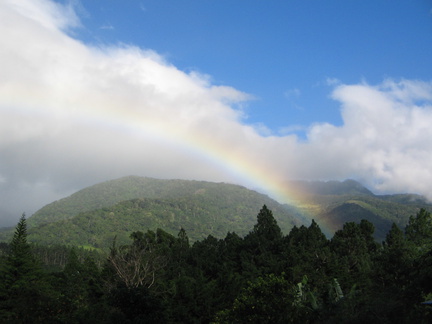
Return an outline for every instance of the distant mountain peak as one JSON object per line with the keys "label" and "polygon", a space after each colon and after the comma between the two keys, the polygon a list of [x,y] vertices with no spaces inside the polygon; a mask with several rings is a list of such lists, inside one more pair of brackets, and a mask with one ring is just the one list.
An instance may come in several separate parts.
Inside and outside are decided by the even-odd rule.
{"label": "distant mountain peak", "polygon": [[307,194],[322,195],[369,195],[373,196],[374,194],[368,189],[358,182],[352,179],[348,179],[343,181],[293,181],[291,182],[297,190]]}

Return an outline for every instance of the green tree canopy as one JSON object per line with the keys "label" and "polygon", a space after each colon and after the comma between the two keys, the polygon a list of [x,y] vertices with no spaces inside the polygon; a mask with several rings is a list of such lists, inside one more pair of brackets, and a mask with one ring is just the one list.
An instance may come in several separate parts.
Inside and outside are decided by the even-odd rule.
{"label": "green tree canopy", "polygon": [[8,323],[36,323],[43,322],[43,318],[55,312],[56,296],[49,283],[45,274],[33,255],[30,246],[27,241],[27,227],[25,214],[23,214],[16,227],[14,235],[10,245],[10,249],[0,274],[0,280],[1,284],[0,293],[0,321]]}
{"label": "green tree canopy", "polygon": [[265,204],[262,208],[257,216],[257,223],[255,224],[251,234],[259,237],[268,241],[272,241],[277,240],[282,238],[282,232],[275,219],[271,210],[269,210]]}
{"label": "green tree canopy", "polygon": [[408,240],[412,242],[417,246],[425,249],[429,249],[432,245],[432,218],[431,213],[422,208],[415,217],[410,215],[409,221],[405,229],[405,233]]}

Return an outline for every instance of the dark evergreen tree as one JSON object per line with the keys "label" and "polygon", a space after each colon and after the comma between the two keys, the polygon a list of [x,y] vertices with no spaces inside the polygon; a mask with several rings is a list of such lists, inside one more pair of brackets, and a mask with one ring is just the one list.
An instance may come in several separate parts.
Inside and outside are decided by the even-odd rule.
{"label": "dark evergreen tree", "polygon": [[374,289],[375,293],[369,296],[370,305],[370,310],[379,311],[382,317],[387,319],[392,323],[400,321],[409,311],[412,306],[412,296],[411,289],[409,289],[415,256],[414,245],[407,241],[403,232],[394,222],[391,228],[387,235],[382,247],[378,252],[376,257],[373,278]]}
{"label": "dark evergreen tree", "polygon": [[244,238],[243,251],[241,252],[242,264],[246,278],[251,279],[257,276],[279,272],[276,268],[280,268],[279,260],[282,249],[282,232],[275,219],[271,210],[268,209],[266,205],[264,205],[257,216],[257,222],[254,226],[253,230]]}
{"label": "dark evergreen tree", "polygon": [[[123,323],[127,324],[131,323],[167,323],[167,314],[162,301],[158,298],[145,286],[131,287],[126,287],[123,283],[119,283],[119,286],[109,292],[108,299],[111,310],[109,314],[109,323]],[[92,319],[90,319],[89,323],[93,323]]]}
{"label": "dark evergreen tree", "polygon": [[178,234],[178,236],[177,243],[181,251],[182,250],[186,250],[190,248],[189,240],[188,236],[186,232],[183,228],[181,228]]}
{"label": "dark evergreen tree", "polygon": [[[191,245],[183,228],[176,237],[160,229],[132,232],[130,244],[118,246],[114,244],[105,266],[101,270],[97,265],[98,254],[78,248],[30,246],[28,241],[25,215],[19,221],[12,242],[0,246],[0,323],[211,323],[363,323],[430,323],[432,313],[428,305],[421,305],[422,300],[432,300],[432,216],[423,209],[409,220],[405,235],[394,223],[381,246],[373,240],[374,226],[364,219],[359,224],[347,223],[328,241],[315,221],[309,226],[294,227],[287,236],[283,235],[271,211],[264,205],[257,217],[257,223],[245,238],[229,232],[223,240],[210,236]],[[52,266],[42,268],[38,260]]]}
{"label": "dark evergreen tree", "polygon": [[338,279],[342,287],[349,290],[354,285],[360,286],[363,290],[370,286],[371,280],[371,274],[373,270],[373,262],[377,247],[377,243],[374,242],[373,235],[374,228],[373,224],[363,219],[359,225],[353,222],[345,223],[342,230],[337,231],[330,242],[330,247],[333,253],[333,258],[330,264],[332,268],[331,272],[334,277]]}
{"label": "dark evergreen tree", "polygon": [[86,256],[85,260],[80,260],[78,253],[76,249],[72,249],[69,254],[68,261],[63,271],[52,275],[56,278],[55,283],[56,287],[60,294],[59,300],[61,307],[58,315],[61,320],[68,323],[83,323],[89,318],[94,318],[93,323],[104,323],[108,319],[106,315],[107,310],[103,302],[103,296],[105,292],[103,288],[103,283],[100,275],[100,271],[92,259]]}
{"label": "dark evergreen tree", "polygon": [[264,205],[257,216],[257,222],[254,226],[253,231],[252,229],[251,235],[257,236],[261,241],[273,241],[278,240],[282,238],[282,232],[275,219],[271,210],[268,209],[266,205]]}
{"label": "dark evergreen tree", "polygon": [[54,319],[57,312],[56,294],[50,285],[45,274],[31,252],[31,248],[27,241],[27,228],[25,215],[23,214],[18,223],[11,243],[9,253],[6,259],[0,275],[1,288],[0,299],[0,321],[6,323],[45,323],[47,318]]}
{"label": "dark evergreen tree", "polygon": [[283,240],[283,258],[284,270],[291,282],[299,282],[306,275],[315,286],[322,288],[328,285],[327,273],[329,270],[329,265],[331,258],[331,254],[328,240],[325,236],[316,222],[313,219],[311,225],[308,227],[303,226],[299,227],[294,227],[290,232]]}
{"label": "dark evergreen tree", "polygon": [[412,242],[422,250],[429,250],[432,246],[432,216],[429,212],[422,208],[417,214],[416,216],[410,216],[409,221],[405,229],[406,236],[408,240]]}
{"label": "dark evergreen tree", "polygon": [[416,253],[416,247],[407,240],[402,230],[394,223],[393,223],[391,228],[386,237],[382,250],[378,259],[379,264],[376,270],[380,272],[380,278],[379,278],[384,286],[391,284],[401,287],[405,287],[409,279],[409,275],[412,269]]}
{"label": "dark evergreen tree", "polygon": [[281,276],[271,274],[265,276],[256,278],[248,283],[246,287],[242,289],[230,308],[223,310],[217,314],[215,322],[220,324],[225,323],[272,323],[276,324],[289,323],[312,323],[315,319],[315,312],[312,305],[315,305],[313,296],[305,288],[306,281],[295,285],[291,284]]}

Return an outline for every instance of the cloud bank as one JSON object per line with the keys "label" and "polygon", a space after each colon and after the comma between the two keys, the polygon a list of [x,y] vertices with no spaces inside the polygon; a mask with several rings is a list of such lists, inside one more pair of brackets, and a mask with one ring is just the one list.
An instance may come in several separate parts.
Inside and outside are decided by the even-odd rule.
{"label": "cloud bank", "polygon": [[[176,178],[234,182],[254,187],[260,185],[253,180],[261,177],[258,173],[269,173],[280,179],[336,179],[355,178],[378,192],[413,192],[432,197],[429,186],[432,181],[432,127],[432,83],[418,80],[385,80],[376,86],[363,83],[353,85],[335,84],[331,96],[340,103],[343,125],[313,124],[308,128],[306,140],[300,140],[294,135],[279,136],[263,134],[261,126],[248,125],[243,108],[251,96],[229,86],[214,86],[209,77],[195,72],[186,73],[176,68],[155,52],[125,45],[99,47],[82,43],[69,35],[81,24],[72,7],[44,0],[5,0],[0,3],[0,174],[0,226],[13,225],[23,211],[31,213],[45,204],[91,184],[131,174],[162,178]],[[293,126],[286,120],[287,129]]]}

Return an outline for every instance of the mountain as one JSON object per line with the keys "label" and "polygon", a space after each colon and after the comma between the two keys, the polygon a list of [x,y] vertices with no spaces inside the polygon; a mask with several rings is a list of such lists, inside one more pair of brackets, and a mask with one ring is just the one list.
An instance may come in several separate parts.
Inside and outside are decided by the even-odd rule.
{"label": "mountain", "polygon": [[411,194],[381,195],[376,195],[356,181],[352,180],[346,180],[342,182],[334,181],[325,182],[321,181],[308,182],[304,181],[289,182],[289,186],[294,187],[299,197],[295,203],[298,213],[309,215],[317,221],[327,231],[326,235],[332,235],[336,230],[341,229],[346,222],[358,222],[362,219],[366,219],[375,225],[375,238],[379,241],[383,241],[393,222],[397,224],[403,230],[408,222],[409,216],[414,215],[422,208],[428,210],[432,210],[432,205],[422,196]]}
{"label": "mountain", "polygon": [[[99,248],[108,248],[116,236],[119,243],[126,242],[131,232],[160,228],[174,235],[178,233],[181,228],[185,229],[191,241],[200,240],[210,235],[221,238],[229,232],[245,235],[252,229],[256,222],[256,216],[264,203],[272,211],[283,232],[287,234],[293,226],[309,225],[311,218],[315,219],[325,233],[330,237],[347,222],[359,222],[363,218],[375,224],[375,237],[379,242],[384,239],[393,221],[403,230],[410,216],[415,215],[421,207],[432,211],[432,205],[421,196],[410,194],[384,195],[376,195],[355,180],[337,181],[295,181],[286,185],[293,189],[294,202],[290,205],[282,205],[265,195],[238,185],[200,181],[176,180],[164,180],[134,176],[130,176],[101,183],[83,189],[70,196],[46,205],[28,219],[29,241],[42,244],[66,244]],[[13,229],[3,229],[0,233],[0,241],[9,241],[13,233]]]}
{"label": "mountain", "polygon": [[[28,219],[28,226],[31,227],[49,223],[70,218],[80,213],[111,206],[122,201],[138,198],[177,198],[191,195],[199,190],[218,187],[223,188],[229,192],[228,188],[233,188],[228,185],[197,181],[175,180],[166,180],[134,176],[130,176],[108,181],[85,188],[67,197],[49,204],[39,210]],[[240,186],[235,187],[240,189]]]}
{"label": "mountain", "polygon": [[[238,185],[198,181],[176,180],[163,180],[131,176],[98,184],[81,190],[68,197],[45,206],[28,219],[28,241],[43,244],[67,244],[103,248],[108,248],[116,235],[119,242],[125,242],[133,231],[161,228],[175,236],[183,227],[192,241],[205,238],[209,235],[223,237],[230,231],[244,236],[251,230],[256,222],[256,216],[264,204],[271,209],[282,230],[287,233],[295,225],[302,225],[301,219],[291,213],[290,209],[271,199],[267,196]],[[8,239],[4,232],[0,239]]]}
{"label": "mountain", "polygon": [[289,185],[295,188],[299,193],[303,193],[311,195],[366,195],[373,196],[373,193],[358,182],[354,180],[349,179],[342,182],[338,181],[293,181],[289,182]]}

